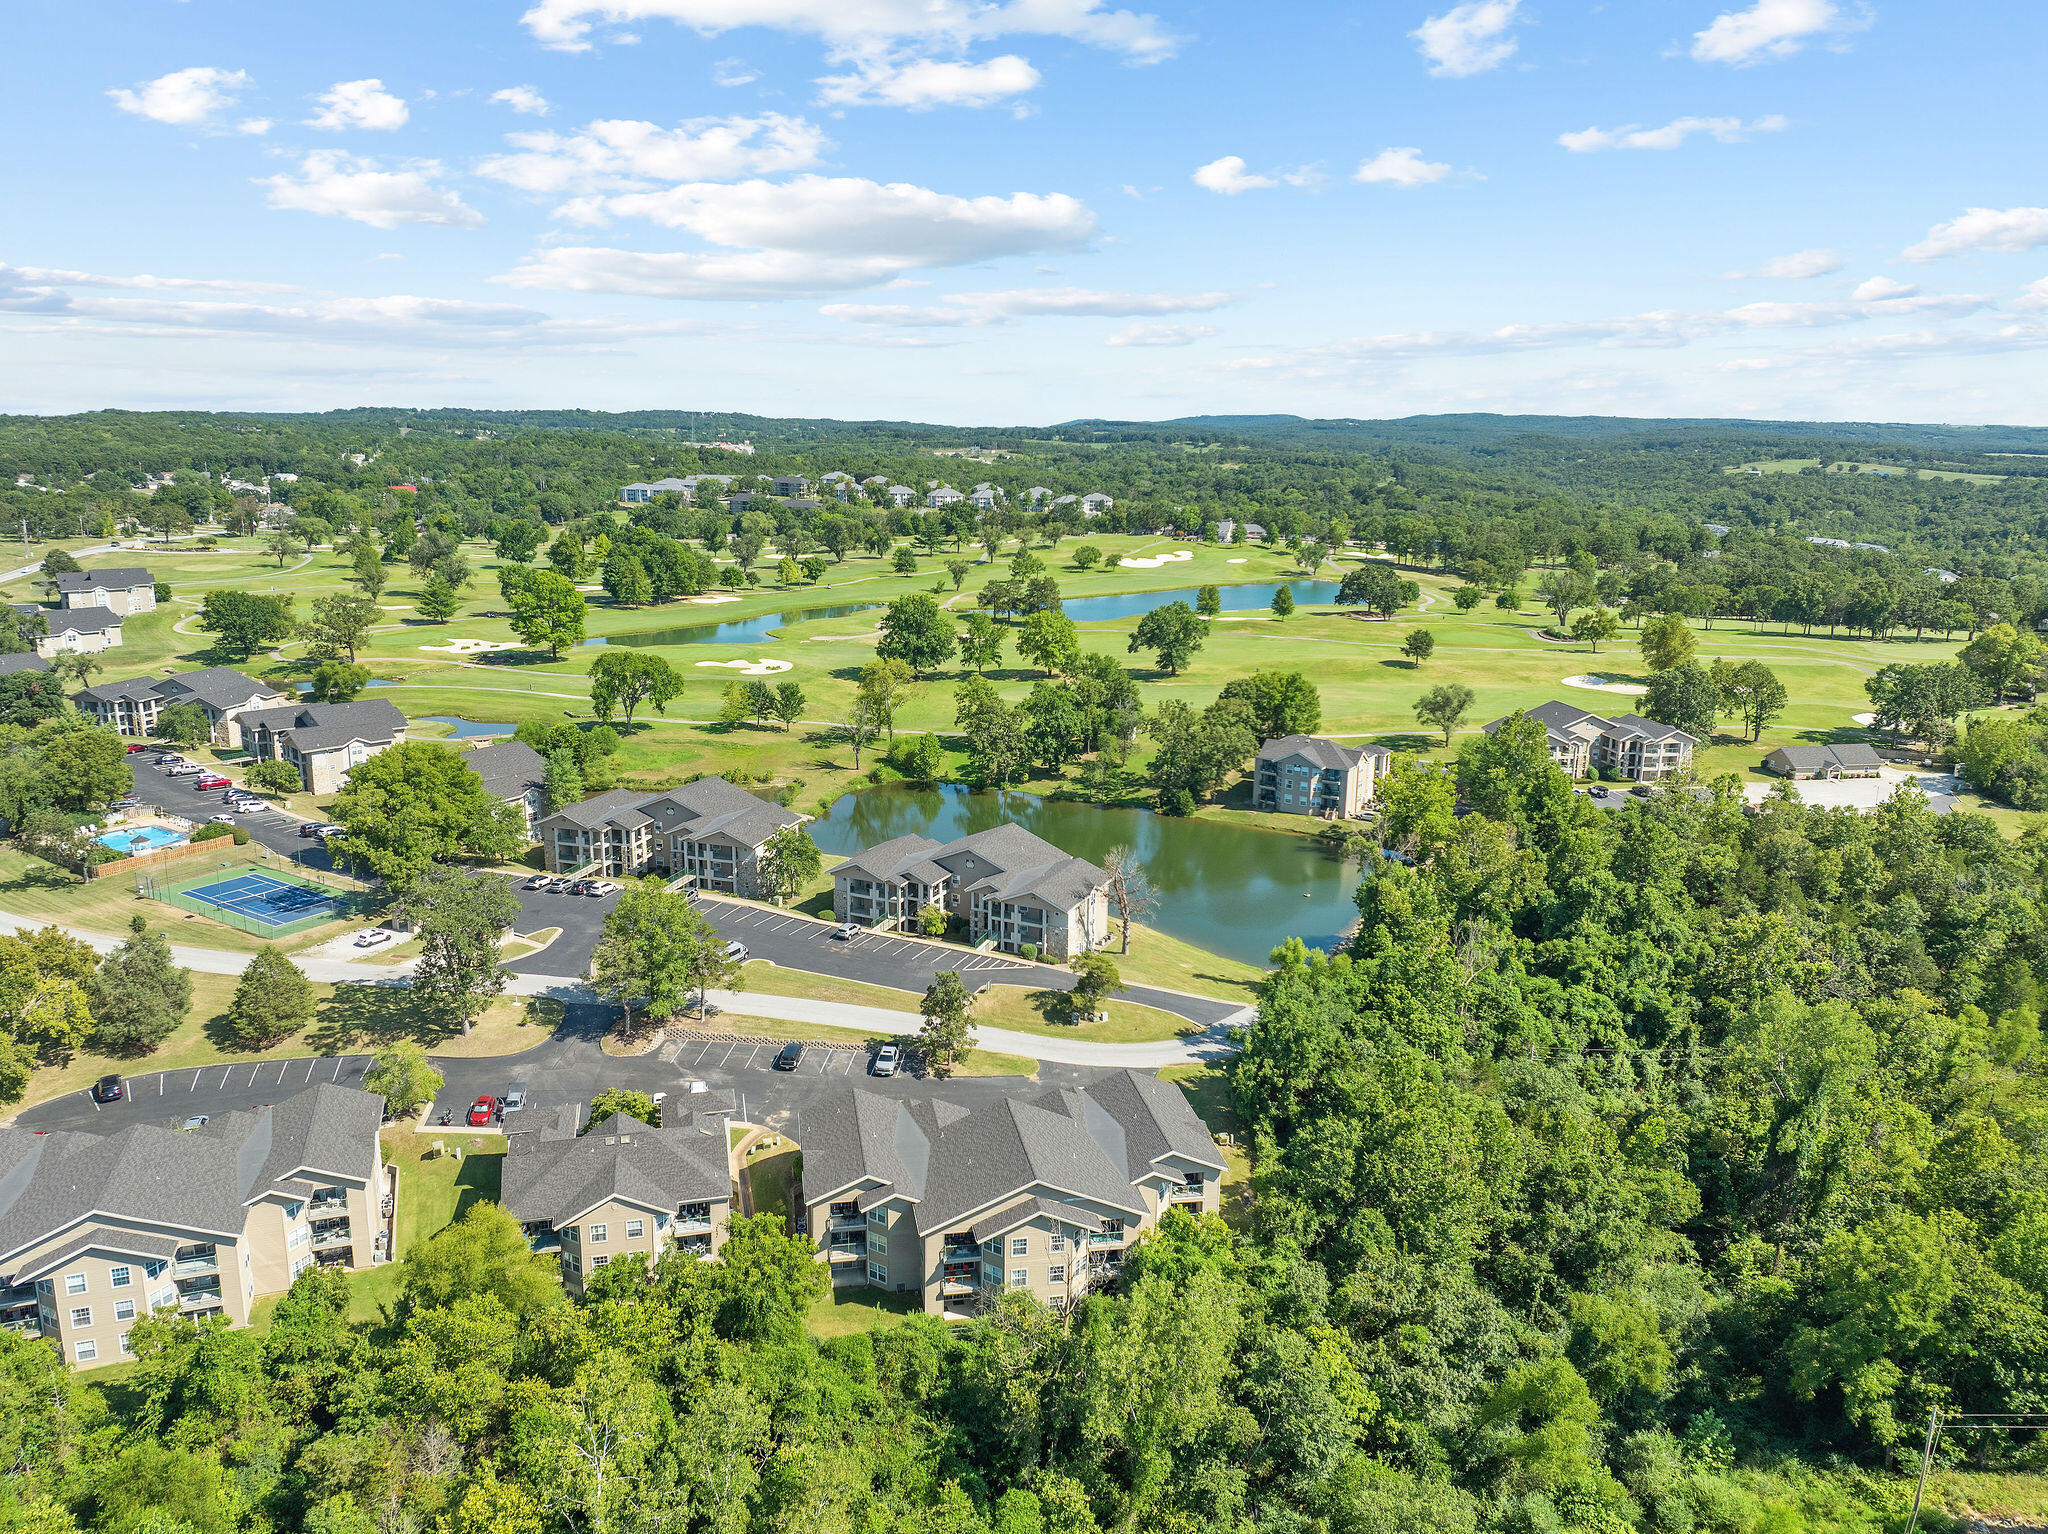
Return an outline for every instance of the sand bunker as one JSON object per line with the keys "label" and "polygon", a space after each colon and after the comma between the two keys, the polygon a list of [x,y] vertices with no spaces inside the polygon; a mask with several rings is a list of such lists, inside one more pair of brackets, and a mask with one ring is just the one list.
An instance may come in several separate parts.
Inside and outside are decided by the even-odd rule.
{"label": "sand bunker", "polygon": [[1190,550],[1178,550],[1154,556],[1142,556],[1121,558],[1117,561],[1120,567],[1142,569],[1157,569],[1170,563],[1193,560],[1195,554]]}
{"label": "sand bunker", "polygon": [[1226,561],[1229,564],[1236,565],[1248,563],[1248,558],[1239,557],[1231,558]]}
{"label": "sand bunker", "polygon": [[793,663],[782,660],[760,658],[750,660],[704,661],[695,663],[698,668],[730,668],[748,676],[772,675],[793,670]]}
{"label": "sand bunker", "polygon": [[1563,684],[1572,687],[1635,696],[1645,695],[1649,689],[1643,685],[1613,681],[1600,675],[1580,675],[1563,678]]}
{"label": "sand bunker", "polygon": [[1852,715],[1852,722],[1860,726],[1869,727],[1874,726],[1877,721],[1875,713],[1864,712]]}
{"label": "sand bunker", "polygon": [[523,649],[522,645],[516,642],[459,638],[440,645],[423,645],[418,647],[421,651],[467,655],[473,655]]}
{"label": "sand bunker", "polygon": [[736,602],[742,600],[741,596],[731,593],[708,593],[686,598],[689,602],[697,604],[711,604]]}

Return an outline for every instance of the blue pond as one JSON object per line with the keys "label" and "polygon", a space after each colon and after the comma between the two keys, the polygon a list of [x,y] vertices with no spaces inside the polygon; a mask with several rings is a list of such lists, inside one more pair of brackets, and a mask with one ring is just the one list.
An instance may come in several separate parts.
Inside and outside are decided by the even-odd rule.
{"label": "blue pond", "polygon": [[452,739],[465,739],[485,736],[508,735],[513,733],[515,726],[508,722],[496,722],[480,723],[453,716],[419,716],[424,721],[452,725]]}

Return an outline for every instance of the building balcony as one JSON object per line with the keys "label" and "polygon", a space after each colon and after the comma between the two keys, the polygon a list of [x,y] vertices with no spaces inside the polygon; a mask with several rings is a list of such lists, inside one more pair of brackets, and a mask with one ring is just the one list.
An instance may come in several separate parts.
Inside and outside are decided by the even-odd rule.
{"label": "building balcony", "polygon": [[315,1197],[306,1205],[310,1214],[317,1215],[325,1212],[342,1213],[347,1212],[348,1202],[346,1194],[334,1196]]}
{"label": "building balcony", "polygon": [[173,1265],[172,1272],[174,1276],[183,1277],[191,1275],[218,1273],[219,1269],[217,1254],[179,1258]]}
{"label": "building balcony", "polygon": [[352,1245],[353,1239],[350,1228],[346,1224],[314,1233],[311,1244],[316,1251],[347,1245]]}
{"label": "building balcony", "polygon": [[713,1228],[713,1222],[708,1216],[698,1217],[679,1217],[673,1222],[672,1229],[679,1239],[688,1235],[709,1234]]}
{"label": "building balcony", "polygon": [[182,1291],[179,1298],[180,1313],[191,1314],[203,1309],[222,1307],[222,1293],[218,1287]]}
{"label": "building balcony", "polygon": [[834,1265],[865,1263],[866,1257],[865,1247],[858,1248],[844,1246],[831,1248],[827,1254],[828,1262]]}
{"label": "building balcony", "polygon": [[972,1245],[944,1247],[941,1252],[942,1263],[978,1263],[981,1255],[979,1247]]}
{"label": "building balcony", "polygon": [[836,1232],[864,1232],[868,1226],[865,1215],[857,1215],[835,1216],[830,1221],[830,1230]]}

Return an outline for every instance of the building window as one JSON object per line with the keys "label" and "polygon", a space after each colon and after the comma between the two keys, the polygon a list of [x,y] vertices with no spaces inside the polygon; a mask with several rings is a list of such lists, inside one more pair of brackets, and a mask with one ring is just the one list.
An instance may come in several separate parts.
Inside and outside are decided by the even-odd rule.
{"label": "building window", "polygon": [[593,1243],[603,1243],[607,1238],[607,1225],[600,1223],[594,1223],[589,1228],[588,1242]]}
{"label": "building window", "polygon": [[1028,1279],[1027,1269],[1011,1269],[1009,1276],[1009,1286],[1013,1288],[1021,1288],[1026,1286]]}
{"label": "building window", "polygon": [[122,1354],[127,1355],[134,1353],[130,1333],[122,1332],[119,1338],[119,1346]]}
{"label": "building window", "polygon": [[1064,1314],[1066,1307],[1066,1300],[1064,1296],[1052,1296],[1049,1302],[1050,1309],[1056,1314]]}
{"label": "building window", "polygon": [[69,1295],[79,1295],[87,1292],[87,1276],[83,1273],[74,1273],[66,1276],[65,1283],[65,1292]]}
{"label": "building window", "polygon": [[302,1201],[292,1201],[284,1204],[284,1215],[287,1220],[294,1220],[298,1219],[304,1207]]}
{"label": "building window", "polygon": [[591,1266],[593,1270],[608,1265],[610,1258],[606,1255],[598,1255],[591,1258]]}
{"label": "building window", "polygon": [[135,1302],[131,1299],[123,1299],[116,1302],[115,1307],[115,1316],[118,1321],[128,1321],[134,1319],[135,1309]]}
{"label": "building window", "polygon": [[314,1258],[310,1254],[293,1260],[291,1267],[291,1274],[294,1279],[313,1265]]}
{"label": "building window", "polygon": [[871,1262],[867,1264],[867,1276],[871,1282],[879,1284],[886,1284],[890,1281],[887,1266]]}
{"label": "building window", "polygon": [[311,1238],[311,1233],[309,1228],[302,1225],[293,1228],[288,1237],[288,1247],[296,1248],[307,1244]]}
{"label": "building window", "polygon": [[1064,1252],[1066,1245],[1066,1239],[1063,1233],[1054,1233],[1049,1240],[1050,1250],[1054,1253]]}
{"label": "building window", "polygon": [[562,1228],[561,1235],[564,1240],[575,1241],[579,1239],[579,1226],[571,1225]]}
{"label": "building window", "polygon": [[1064,1265],[1054,1265],[1048,1268],[1047,1277],[1049,1283],[1056,1284],[1064,1283],[1066,1270]]}
{"label": "building window", "polygon": [[625,1234],[628,1239],[636,1239],[642,1237],[644,1233],[644,1221],[637,1219],[626,1221]]}
{"label": "building window", "polygon": [[1010,1246],[1010,1255],[1015,1256],[1023,1256],[1028,1254],[1029,1248],[1029,1236],[1016,1236],[1011,1239]]}
{"label": "building window", "polygon": [[870,1225],[878,1226],[887,1224],[888,1214],[886,1207],[879,1206],[867,1212],[867,1220]]}
{"label": "building window", "polygon": [[983,1282],[989,1285],[1000,1285],[1003,1277],[1002,1269],[998,1266],[984,1263],[982,1268]]}
{"label": "building window", "polygon": [[111,1287],[118,1288],[129,1287],[131,1280],[131,1272],[128,1266],[117,1266],[110,1269],[109,1275]]}
{"label": "building window", "polygon": [[79,1341],[75,1348],[75,1358],[81,1362],[96,1359],[97,1355],[97,1345],[95,1341],[89,1339]]}
{"label": "building window", "polygon": [[69,1313],[71,1327],[75,1329],[89,1328],[92,1323],[92,1313],[90,1307],[77,1307],[71,1309]]}
{"label": "building window", "polygon": [[564,1259],[570,1273],[581,1273],[580,1259],[573,1255],[566,1255]]}

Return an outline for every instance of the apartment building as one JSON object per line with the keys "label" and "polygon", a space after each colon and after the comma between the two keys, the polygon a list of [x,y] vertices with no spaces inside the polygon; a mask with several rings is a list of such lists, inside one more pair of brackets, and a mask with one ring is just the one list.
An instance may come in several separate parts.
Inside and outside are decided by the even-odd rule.
{"label": "apartment building", "polygon": [[807,817],[757,797],[716,776],[654,794],[615,789],[542,818],[535,827],[552,871],[563,875],[587,868],[613,879],[653,873],[665,877],[694,876],[698,888],[757,898],[764,893],[759,876],[759,858],[766,841],[783,827],[802,823]]}
{"label": "apartment building", "polygon": [[1391,752],[1376,746],[1348,746],[1331,739],[1296,734],[1264,742],[1259,749],[1253,776],[1253,807],[1258,810],[1331,819],[1360,817],[1373,799],[1377,778],[1391,767]]}
{"label": "apartment building", "polygon": [[229,749],[241,748],[243,742],[239,720],[247,714],[279,704],[286,696],[274,688],[226,667],[210,667],[166,677],[138,677],[87,688],[73,695],[73,702],[103,725],[130,736],[148,736],[163,709],[187,702],[201,707],[212,724],[212,744]]}
{"label": "apartment building", "polygon": [[855,855],[834,868],[835,909],[841,920],[863,926],[914,929],[924,908],[936,904],[968,925],[971,941],[993,940],[996,946],[1014,952],[1029,944],[1049,959],[1066,959],[1097,946],[1109,933],[1108,876],[1101,867],[1069,855],[1017,825],[1002,825],[946,843],[914,834],[895,838]]}
{"label": "apartment building", "polygon": [[1174,1207],[1196,1214],[1217,1213],[1225,1164],[1208,1131],[1178,1088],[1141,1072],[1122,1070],[1082,1090],[1055,1090],[974,1110],[932,1099],[896,1100],[852,1088],[799,1109],[803,1203],[818,1259],[830,1267],[833,1282],[920,1295],[927,1314],[972,1313],[1011,1289],[1028,1293],[1055,1310],[1064,1310],[1119,1270],[1129,1245]]}
{"label": "apartment building", "polygon": [[246,747],[254,758],[289,762],[300,770],[304,791],[315,794],[338,793],[352,767],[405,740],[408,721],[402,710],[384,700],[344,703],[304,703],[250,712],[239,719]]}
{"label": "apartment building", "polygon": [[32,671],[47,673],[50,669],[47,658],[32,652],[0,653],[0,676]]}
{"label": "apartment building", "polygon": [[[286,1289],[299,1274],[315,1264],[365,1268],[378,1261],[382,1172],[377,1143],[383,1099],[354,1089],[319,1084],[257,1110],[221,1115],[186,1132],[138,1123],[106,1133],[0,1131],[0,1325],[55,1341],[67,1362],[87,1367],[128,1356],[128,1331],[137,1317],[162,1309],[244,1325],[257,1298]],[[107,1114],[109,1124],[131,1109],[124,1103]]]}
{"label": "apartment building", "polygon": [[62,609],[106,608],[123,615],[152,611],[156,608],[156,577],[146,569],[135,567],[101,569],[61,574],[51,578],[50,583]]}
{"label": "apartment building", "polygon": [[41,615],[47,622],[46,632],[35,639],[37,653],[46,658],[68,653],[96,654],[123,644],[123,614],[109,607],[86,607],[77,609],[24,607],[22,611]]}
{"label": "apartment building", "polygon": [[[1572,778],[1585,778],[1604,772],[1640,781],[1657,781],[1690,768],[1699,739],[1670,725],[1631,714],[1606,717],[1565,701],[1552,701],[1526,711],[1526,717],[1545,726],[1552,759]],[[1483,727],[1489,735],[1518,716],[1509,714]]]}
{"label": "apartment building", "polygon": [[477,772],[487,792],[521,812],[525,830],[530,836],[544,808],[545,759],[535,749],[517,740],[481,740],[461,749],[465,763]]}
{"label": "apartment building", "polygon": [[724,1242],[733,1201],[728,1126],[736,1102],[730,1093],[701,1093],[681,1100],[699,1105],[673,1127],[654,1128],[628,1115],[615,1114],[580,1133],[580,1107],[522,1110],[507,1123],[508,1147],[502,1171],[501,1203],[521,1223],[536,1251],[558,1256],[564,1286],[579,1296],[589,1275],[633,1253],[645,1256],[651,1265],[671,1250],[713,1258]]}

